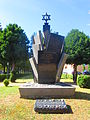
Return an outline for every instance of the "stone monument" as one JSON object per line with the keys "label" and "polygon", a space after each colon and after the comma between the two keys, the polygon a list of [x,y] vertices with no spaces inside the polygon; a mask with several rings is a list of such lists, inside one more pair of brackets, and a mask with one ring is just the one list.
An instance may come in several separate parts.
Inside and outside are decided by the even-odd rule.
{"label": "stone monument", "polygon": [[46,15],[43,15],[43,19],[41,20],[45,20],[45,22],[43,26],[43,36],[40,31],[35,35],[37,36],[34,36],[33,41],[33,47],[32,45],[33,51],[33,56],[30,60],[31,65],[33,70],[34,80],[36,82],[40,84],[53,84],[57,82],[59,82],[63,68],[64,65],[66,60],[67,56],[64,52],[64,37],[60,35],[58,35],[54,33],[50,33],[50,26],[47,21],[50,20],[50,14],[49,16],[46,12]]}
{"label": "stone monument", "polygon": [[48,22],[49,19],[50,21],[50,15],[47,14],[43,15],[43,19],[41,20],[45,20],[45,22],[43,26],[43,32],[42,34],[40,30],[33,38],[33,43],[32,47],[33,51],[33,57],[31,58],[30,59],[31,66],[33,71],[34,83],[27,83],[19,88],[20,93],[20,97],[29,98],[35,98],[33,99],[40,98],[57,98],[69,96],[73,95],[75,91],[75,89],[72,85],[64,84],[66,83],[61,83],[60,80],[64,65],[67,58],[67,54],[64,53],[64,36],[59,35],[55,33],[51,33],[50,30],[50,26]]}

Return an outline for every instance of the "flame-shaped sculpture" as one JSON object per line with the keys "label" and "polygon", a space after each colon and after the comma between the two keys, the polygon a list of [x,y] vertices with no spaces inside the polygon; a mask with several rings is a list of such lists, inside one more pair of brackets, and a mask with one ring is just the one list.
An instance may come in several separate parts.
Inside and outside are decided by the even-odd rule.
{"label": "flame-shaped sculpture", "polygon": [[67,56],[64,52],[64,37],[60,35],[54,33],[50,33],[47,29],[47,31],[43,32],[43,35],[40,30],[33,38],[33,43],[32,47],[33,51],[33,56],[34,57],[30,58],[30,62],[33,70],[34,81],[41,84],[54,84],[55,82],[59,82],[60,78],[62,73],[63,67],[65,63]]}

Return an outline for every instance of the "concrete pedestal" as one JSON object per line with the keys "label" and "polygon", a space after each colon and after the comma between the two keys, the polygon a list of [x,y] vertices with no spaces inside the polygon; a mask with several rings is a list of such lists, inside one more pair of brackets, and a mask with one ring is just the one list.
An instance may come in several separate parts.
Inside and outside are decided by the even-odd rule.
{"label": "concrete pedestal", "polygon": [[74,87],[71,85],[70,85],[63,83],[59,82],[61,83],[51,84],[44,84],[32,83],[28,83],[24,85],[20,86],[19,90],[20,94],[20,97],[25,98],[37,99],[37,98],[41,99],[39,98],[58,98],[70,96],[74,95],[75,91],[75,87]]}

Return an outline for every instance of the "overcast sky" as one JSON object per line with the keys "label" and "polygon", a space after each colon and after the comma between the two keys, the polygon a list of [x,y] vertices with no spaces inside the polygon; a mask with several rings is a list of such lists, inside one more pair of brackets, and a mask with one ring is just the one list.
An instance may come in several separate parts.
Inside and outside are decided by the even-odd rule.
{"label": "overcast sky", "polygon": [[10,23],[15,23],[22,27],[26,33],[29,39],[33,33],[39,31],[37,30],[42,30],[43,26],[42,15],[46,13],[46,12],[51,15],[51,20],[49,23],[51,26],[52,32],[59,32],[59,34],[66,36],[68,32],[70,32],[71,29],[78,29],[83,32],[90,36],[90,0],[0,0],[0,22],[3,28],[4,28]]}

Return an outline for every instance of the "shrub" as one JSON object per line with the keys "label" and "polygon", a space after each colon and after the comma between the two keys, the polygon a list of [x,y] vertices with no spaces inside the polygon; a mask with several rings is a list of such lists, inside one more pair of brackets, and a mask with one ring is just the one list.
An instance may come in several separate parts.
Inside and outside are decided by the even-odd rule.
{"label": "shrub", "polygon": [[9,85],[9,80],[7,79],[6,78],[3,82],[6,87]]}
{"label": "shrub", "polygon": [[16,74],[12,72],[11,71],[9,79],[11,82],[15,82],[16,78]]}
{"label": "shrub", "polygon": [[90,88],[90,76],[88,75],[81,75],[78,77],[77,84],[82,88]]}
{"label": "shrub", "polygon": [[0,82],[3,82],[4,79],[7,79],[8,75],[6,74],[0,74]]}

